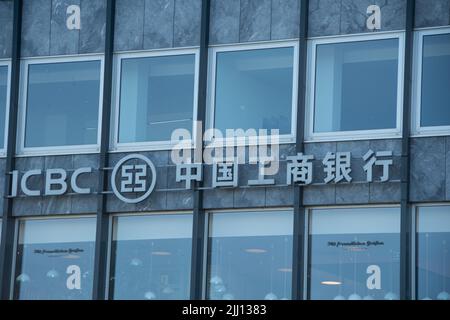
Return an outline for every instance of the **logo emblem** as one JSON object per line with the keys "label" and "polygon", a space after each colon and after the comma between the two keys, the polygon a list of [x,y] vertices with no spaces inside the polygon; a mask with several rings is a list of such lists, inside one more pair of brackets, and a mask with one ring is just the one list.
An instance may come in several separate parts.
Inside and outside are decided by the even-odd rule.
{"label": "logo emblem", "polygon": [[141,202],[148,198],[154,189],[156,182],[156,170],[154,164],[145,156],[138,154],[131,154],[121,159],[114,167],[111,177],[111,185],[114,193],[121,201],[132,204]]}

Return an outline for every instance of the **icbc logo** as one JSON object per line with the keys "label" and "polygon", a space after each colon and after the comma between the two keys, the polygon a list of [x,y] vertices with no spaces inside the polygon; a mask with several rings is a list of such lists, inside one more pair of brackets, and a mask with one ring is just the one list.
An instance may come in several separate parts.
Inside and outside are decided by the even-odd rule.
{"label": "icbc logo", "polygon": [[149,197],[155,186],[156,182],[156,169],[152,162],[145,156],[138,154],[132,154],[121,159],[114,167],[111,178],[111,184],[114,194],[121,200],[130,204],[142,202],[144,200]]}

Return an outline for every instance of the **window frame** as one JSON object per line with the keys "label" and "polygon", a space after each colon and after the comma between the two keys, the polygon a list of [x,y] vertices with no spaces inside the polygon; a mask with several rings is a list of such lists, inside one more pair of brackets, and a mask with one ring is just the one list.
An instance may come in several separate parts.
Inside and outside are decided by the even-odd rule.
{"label": "window frame", "polygon": [[[209,48],[208,84],[207,95],[207,106],[205,124],[205,129],[213,129],[215,120],[215,101],[217,61],[217,53],[260,50],[278,48],[293,48],[293,70],[292,93],[291,124],[291,133],[287,134],[275,136],[268,135],[266,140],[268,145],[275,144],[291,144],[296,142],[297,126],[298,98],[299,57],[299,45],[298,40],[281,40],[277,41],[267,41],[255,43],[236,44],[226,45],[214,45]],[[216,144],[230,146],[249,146],[259,144],[254,141],[249,141],[248,137],[228,138],[225,137],[220,139],[214,138],[209,141],[205,141],[206,147],[214,147]],[[279,138],[277,142],[272,140]],[[230,128],[235,130],[239,128]]]}
{"label": "window frame", "polygon": [[121,86],[122,66],[122,60],[128,59],[177,56],[186,55],[194,55],[195,70],[194,74],[193,113],[193,119],[191,136],[191,140],[182,142],[193,147],[195,140],[195,134],[197,125],[198,105],[199,68],[200,60],[200,53],[198,48],[186,48],[178,49],[174,48],[169,50],[158,50],[116,53],[114,57],[114,65],[113,78],[115,82],[113,86],[112,99],[113,99],[112,106],[111,128],[113,128],[110,133],[110,152],[145,151],[157,151],[170,150],[181,141],[155,141],[133,142],[119,143],[119,127],[120,105]]}
{"label": "window frame", "polygon": [[[404,71],[405,51],[405,36],[403,32],[382,32],[384,33],[353,35],[338,36],[313,38],[309,41],[308,46],[307,78],[306,93],[305,124],[305,142],[326,142],[343,141],[364,140],[387,139],[402,138],[403,116]],[[398,61],[397,84],[397,91],[396,128],[347,131],[323,132],[314,132],[316,84],[317,50],[317,46],[325,44],[338,44],[383,40],[398,39]]]}
{"label": "window frame", "polygon": [[8,71],[7,71],[6,100],[5,118],[4,137],[4,141],[3,146],[0,146],[0,158],[2,158],[6,157],[6,155],[8,144],[9,118],[10,108],[10,104],[11,82],[11,60],[9,59],[4,60],[0,59],[0,66],[6,66]]}
{"label": "window frame", "polygon": [[[57,57],[27,58],[21,61],[21,80],[19,101],[18,126],[18,142],[16,148],[16,152],[17,156],[59,155],[76,154],[81,154],[98,153],[100,150],[103,106],[104,68],[104,55],[94,55],[68,56]],[[25,135],[27,115],[28,99],[28,84],[29,66],[39,64],[55,64],[60,63],[83,62],[86,61],[100,61],[99,80],[99,100],[98,113],[97,136],[97,143],[93,144],[81,145],[52,146],[48,147],[25,147]]]}
{"label": "window frame", "polygon": [[415,31],[414,38],[415,38],[414,42],[413,77],[412,111],[411,124],[411,136],[416,137],[439,136],[450,135],[450,125],[444,126],[427,126],[423,127],[421,126],[422,96],[422,82],[424,38],[427,36],[450,34],[450,27],[440,27],[436,28],[432,28],[422,29]]}

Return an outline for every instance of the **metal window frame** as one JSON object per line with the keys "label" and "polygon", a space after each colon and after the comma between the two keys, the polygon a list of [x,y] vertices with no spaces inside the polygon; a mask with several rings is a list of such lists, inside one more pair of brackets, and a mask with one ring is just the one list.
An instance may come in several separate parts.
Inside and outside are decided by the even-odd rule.
{"label": "metal window frame", "polygon": [[[17,156],[31,156],[52,155],[98,153],[100,151],[101,129],[102,123],[101,123],[103,108],[103,90],[104,74],[105,60],[103,55],[95,54],[86,54],[88,55],[72,56],[44,57],[32,58],[26,58],[21,61],[21,80],[18,116],[19,117],[18,130]],[[97,134],[97,144],[61,146],[39,147],[25,147],[25,142],[28,100],[27,98],[28,88],[29,65],[46,64],[73,63],[74,62],[88,62],[91,61],[100,61],[99,80],[99,92]]]}
{"label": "metal window frame", "polygon": [[194,63],[195,67],[194,78],[192,120],[192,137],[191,141],[185,141],[192,147],[194,144],[197,114],[199,75],[199,71],[200,55],[199,50],[196,46],[195,48],[175,48],[167,50],[159,50],[117,53],[114,59],[114,73],[115,83],[113,87],[112,118],[111,143],[110,152],[148,151],[171,150],[180,141],[158,141],[136,142],[131,142],[123,143],[119,142],[119,125],[121,85],[122,65],[122,60],[133,59],[160,57],[183,56],[194,55]]}
{"label": "metal window frame", "polygon": [[11,82],[11,61],[10,59],[2,60],[0,58],[0,67],[6,66],[7,68],[7,80],[6,91],[6,102],[4,130],[4,137],[3,146],[0,145],[0,158],[2,158],[6,157],[7,144],[8,140],[9,115],[10,109],[10,104]]}
{"label": "metal window frame", "polygon": [[422,107],[421,103],[422,99],[422,84],[423,62],[424,38],[428,36],[441,35],[450,34],[450,27],[437,27],[439,28],[422,29],[414,32],[414,51],[413,74],[413,91],[412,98],[411,137],[420,137],[441,136],[450,135],[450,125],[444,126],[421,126],[421,115]]}
{"label": "metal window frame", "polygon": [[[208,82],[208,98],[207,96],[208,105],[206,113],[206,120],[205,127],[208,129],[215,129],[215,101],[217,60],[217,54],[225,52],[253,51],[280,48],[293,48],[293,75],[292,84],[291,133],[282,135],[274,136],[268,135],[268,144],[273,144],[273,139],[278,138],[280,144],[291,144],[296,142],[297,118],[298,85],[299,61],[299,45],[298,40],[279,41],[269,41],[250,43],[226,45],[216,45],[209,48],[211,57],[208,68],[209,81]],[[207,143],[207,147],[216,143],[226,144],[228,146],[245,146],[256,145],[244,137],[232,138],[213,139],[213,141]],[[229,128],[235,130],[240,128]]]}
{"label": "metal window frame", "polygon": [[[211,262],[208,258],[208,251],[210,248],[211,230],[212,220],[213,222],[212,216],[215,214],[233,214],[240,215],[248,213],[262,213],[260,214],[269,213],[288,213],[292,214],[292,244],[293,248],[295,239],[294,234],[294,227],[295,213],[294,208],[290,207],[276,207],[272,208],[254,208],[230,209],[212,210],[208,210],[205,212],[204,245],[204,256],[205,262],[203,266],[203,271],[202,273],[203,277],[202,295],[202,299],[208,300],[208,275],[210,268]],[[291,294],[291,299],[295,301],[295,297]],[[291,281],[294,277],[291,274]],[[294,260],[292,258],[292,264],[294,264]],[[292,281],[291,284],[292,287]]]}
{"label": "metal window frame", "polygon": [[[366,140],[385,139],[402,138],[402,133],[403,121],[402,117],[403,109],[403,105],[405,61],[404,57],[405,49],[405,36],[404,32],[378,32],[374,34],[362,34],[316,38],[309,41],[308,52],[307,75],[306,117],[305,122],[305,142],[326,142],[345,141]],[[396,127],[391,129],[358,130],[352,131],[344,131],[326,132],[320,133],[314,132],[316,84],[316,76],[317,58],[316,60],[317,46],[325,44],[335,44],[387,40],[389,39],[398,39],[398,61],[397,86]]]}

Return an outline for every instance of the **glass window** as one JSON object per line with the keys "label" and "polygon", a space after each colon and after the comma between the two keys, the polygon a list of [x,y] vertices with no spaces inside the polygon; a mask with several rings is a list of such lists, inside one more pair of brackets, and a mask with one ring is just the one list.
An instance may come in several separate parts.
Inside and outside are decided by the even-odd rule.
{"label": "glass window", "polygon": [[20,222],[19,236],[16,260],[16,265],[14,298],[26,300],[86,300],[92,298],[93,277],[96,225],[96,218],[78,218],[72,219],[26,220]]}
{"label": "glass window", "polygon": [[118,138],[118,143],[170,141],[172,133],[175,129],[185,129],[192,132],[193,120],[195,76],[196,71],[195,54],[185,54],[183,55],[163,56],[139,58],[125,58],[121,60],[119,127]]}
{"label": "glass window", "polygon": [[28,64],[28,78],[24,148],[68,146],[93,145],[97,144],[98,138],[99,105],[100,93],[101,61],[88,61]]}
{"label": "glass window", "polygon": [[397,125],[398,88],[399,72],[399,38],[377,40],[331,43],[320,43],[315,46],[316,53],[315,72],[314,110],[313,133],[356,131],[382,129],[396,129]]}
{"label": "glass window", "polygon": [[291,298],[293,223],[293,214],[289,212],[236,212],[232,213],[216,213],[211,215],[208,254],[208,277],[207,298],[217,300],[245,300],[262,299],[271,300]]}
{"label": "glass window", "polygon": [[138,300],[142,299],[157,300],[189,299],[190,281],[190,270],[192,246],[192,215],[168,215],[132,216],[114,217],[114,223],[112,249],[112,264],[110,282],[110,298],[124,300],[129,299]]}
{"label": "glass window", "polygon": [[400,271],[400,216],[398,208],[356,208],[354,209],[335,209],[313,210],[311,219],[311,235],[310,254],[311,258],[310,273],[310,299],[325,300],[383,300],[394,300],[399,299]]}
{"label": "glass window", "polygon": [[8,103],[7,99],[8,95],[8,65],[0,65],[0,149],[5,148],[5,133],[6,115],[6,111],[8,107],[7,105]]}
{"label": "glass window", "polygon": [[418,251],[417,260],[417,282],[418,299],[429,300],[450,300],[450,255],[449,251],[450,247],[450,206],[437,206],[435,207],[420,207],[418,211],[418,232],[417,239],[418,243],[417,247]]}
{"label": "glass window", "polygon": [[450,92],[449,88],[450,80],[450,33],[445,34],[433,35],[427,35],[423,37],[422,64],[421,95],[421,108],[420,127],[439,126],[450,126]]}
{"label": "glass window", "polygon": [[233,51],[216,52],[215,81],[215,93],[214,128],[219,129],[224,137],[227,129],[257,129],[278,129],[281,135],[287,135],[292,134],[293,82],[294,66],[294,47]]}

